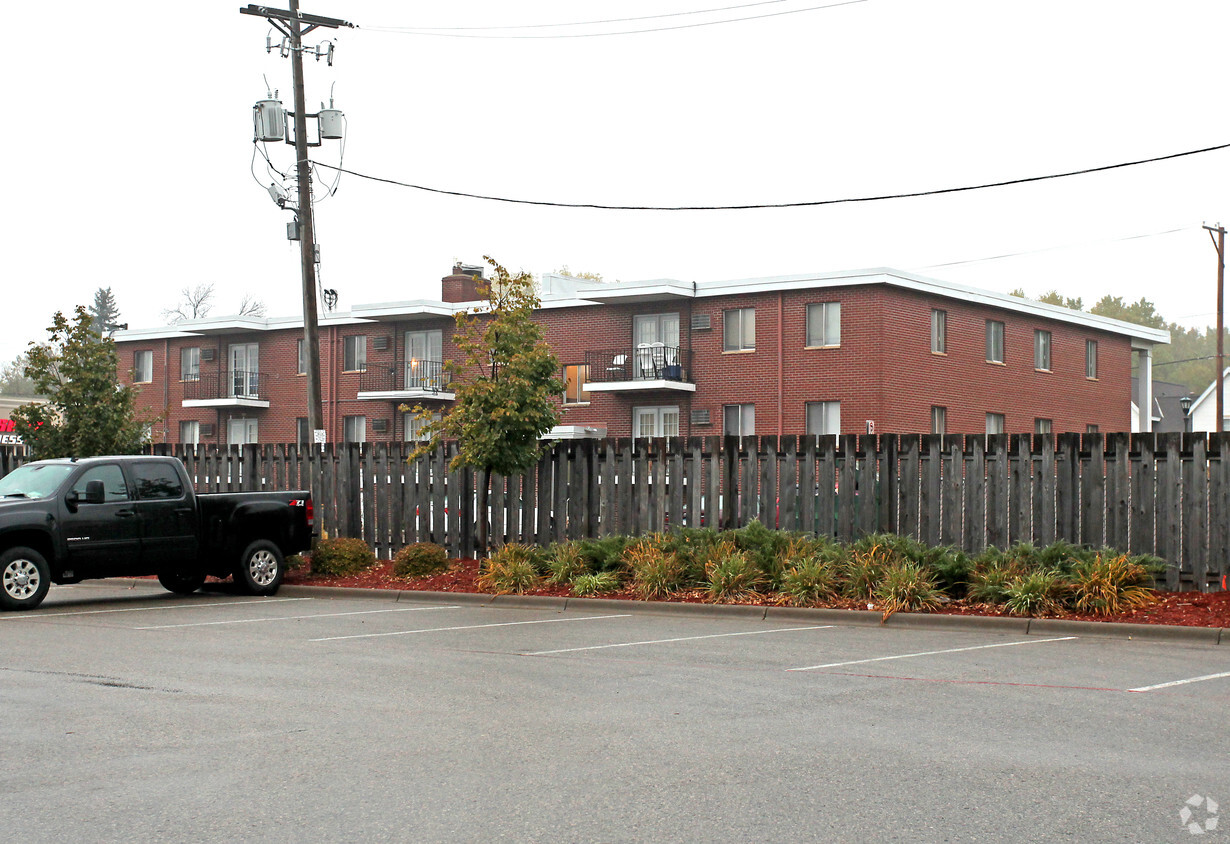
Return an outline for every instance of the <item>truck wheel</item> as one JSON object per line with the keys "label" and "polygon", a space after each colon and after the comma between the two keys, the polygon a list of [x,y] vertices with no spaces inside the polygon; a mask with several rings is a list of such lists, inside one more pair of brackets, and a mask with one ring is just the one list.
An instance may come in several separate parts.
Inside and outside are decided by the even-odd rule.
{"label": "truck wheel", "polygon": [[163,587],[173,593],[185,595],[194,593],[204,585],[207,575],[200,574],[173,572],[158,573],[158,580]]}
{"label": "truck wheel", "polygon": [[268,596],[276,593],[282,581],[285,571],[284,557],[276,544],[267,540],[257,540],[248,545],[243,552],[233,577],[234,581],[242,591],[253,595]]}
{"label": "truck wheel", "polygon": [[51,582],[49,565],[41,554],[31,548],[18,546],[9,549],[0,555],[0,610],[26,610],[36,608],[47,594]]}

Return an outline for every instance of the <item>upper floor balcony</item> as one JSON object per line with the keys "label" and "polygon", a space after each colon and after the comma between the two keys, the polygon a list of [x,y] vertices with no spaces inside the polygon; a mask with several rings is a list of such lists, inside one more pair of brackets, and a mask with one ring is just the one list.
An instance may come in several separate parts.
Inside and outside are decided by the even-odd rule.
{"label": "upper floor balcony", "polygon": [[270,404],[268,388],[268,374],[244,369],[209,373],[200,373],[197,379],[185,381],[182,407],[223,407],[246,408],[268,408]]}
{"label": "upper floor balcony", "polygon": [[443,360],[412,359],[389,366],[369,366],[360,376],[360,384],[357,398],[371,400],[411,401],[419,400],[453,401],[456,395],[452,390],[451,374],[445,369]]}
{"label": "upper floor balcony", "polygon": [[586,353],[587,379],[582,388],[590,392],[645,391],[658,390],[694,392],[696,388],[691,372],[691,350],[659,343],[652,343],[624,349],[592,351]]}

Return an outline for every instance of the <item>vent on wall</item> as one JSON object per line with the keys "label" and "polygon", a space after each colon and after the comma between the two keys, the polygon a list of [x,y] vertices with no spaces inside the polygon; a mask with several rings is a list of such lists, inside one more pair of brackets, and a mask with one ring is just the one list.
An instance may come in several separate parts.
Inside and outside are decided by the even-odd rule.
{"label": "vent on wall", "polygon": [[388,429],[388,419],[372,419],[372,425],[373,431],[377,433],[385,433]]}
{"label": "vent on wall", "polygon": [[377,336],[373,338],[373,349],[379,351],[383,351],[388,349],[389,341],[389,336]]}
{"label": "vent on wall", "polygon": [[695,409],[691,411],[691,425],[707,425],[711,424],[710,413],[709,409]]}
{"label": "vent on wall", "polygon": [[711,318],[709,314],[693,314],[691,317],[691,326],[692,330],[707,330],[711,329]]}
{"label": "vent on wall", "polygon": [[215,358],[215,350],[211,348],[203,348],[200,353],[200,359],[203,361],[213,361]]}
{"label": "vent on wall", "polygon": [[204,437],[210,437],[214,436],[215,430],[215,425],[212,423],[201,423],[199,426],[199,436]]}

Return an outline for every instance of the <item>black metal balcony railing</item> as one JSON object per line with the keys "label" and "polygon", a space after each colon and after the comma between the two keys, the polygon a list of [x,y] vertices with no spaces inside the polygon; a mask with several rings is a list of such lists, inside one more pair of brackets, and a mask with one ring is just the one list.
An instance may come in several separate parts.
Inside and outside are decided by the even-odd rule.
{"label": "black metal balcony railing", "polygon": [[656,380],[691,382],[691,350],[673,346],[650,344],[630,349],[591,351],[586,353],[587,382],[622,382]]}
{"label": "black metal balcony railing", "polygon": [[268,374],[254,371],[235,370],[213,373],[201,373],[197,379],[186,381],[184,385],[184,400],[213,400],[229,398],[268,400]]}
{"label": "black metal balcony railing", "polygon": [[418,359],[405,362],[400,362],[392,366],[369,366],[360,376],[359,392],[400,392],[423,391],[437,393],[448,389],[451,383],[451,374],[445,370],[443,361]]}

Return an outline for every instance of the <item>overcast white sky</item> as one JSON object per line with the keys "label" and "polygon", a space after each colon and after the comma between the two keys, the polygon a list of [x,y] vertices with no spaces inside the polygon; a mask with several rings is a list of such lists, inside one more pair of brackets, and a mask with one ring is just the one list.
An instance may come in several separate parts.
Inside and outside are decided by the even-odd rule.
{"label": "overcast white sky", "polygon": [[[335,38],[335,66],[307,62],[308,103],[313,111],[333,92],[349,123],[344,166],[360,173],[451,190],[548,201],[636,205],[717,205],[794,202],[922,191],[1037,176],[1230,143],[1224,50],[1230,7],[1224,0],[1037,0],[1029,4],[968,0],[873,0],[796,14],[827,0],[784,0],[716,13],[576,28],[455,31],[467,35],[561,35],[686,25],[762,14],[761,19],[611,37],[493,38],[430,37],[386,31],[398,27],[483,27],[625,18],[734,6],[742,0],[621,0],[415,3],[374,0],[303,0],[303,11],[349,19],[363,28],[310,34],[307,43]],[[289,61],[265,54],[266,21],[239,14],[237,0],[148,3],[71,1],[63,5],[20,4],[5,10],[8,35],[0,57],[8,95],[3,220],[7,305],[0,313],[0,360],[10,360],[32,340],[43,340],[53,311],[91,302],[95,288],[110,286],[132,328],[157,326],[183,286],[216,284],[215,316],[234,312],[246,292],[264,299],[272,317],[301,314],[298,250],[284,238],[288,212],[279,211],[254,176],[251,109],[270,83],[292,104]],[[1215,320],[1216,256],[1202,222],[1230,221],[1230,150],[1097,174],[946,196],[779,210],[646,212],[539,208],[436,195],[343,176],[337,194],[316,206],[323,285],[340,291],[340,306],[439,296],[439,280],[457,260],[475,264],[489,253],[511,268],[539,273],[567,267],[621,280],[672,278],[696,281],[889,266],[999,291],[1022,287],[1035,296],[1053,287],[1091,303],[1106,293],[1153,300],[1167,318],[1202,326]],[[270,145],[275,165],[291,168],[291,147]],[[313,157],[337,164],[339,145],[328,142]]]}

